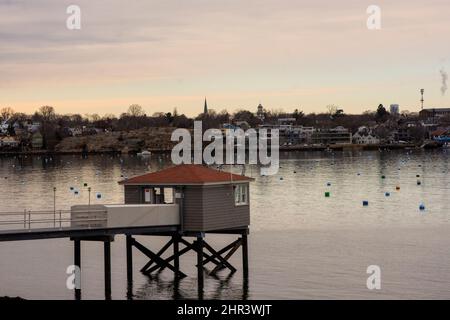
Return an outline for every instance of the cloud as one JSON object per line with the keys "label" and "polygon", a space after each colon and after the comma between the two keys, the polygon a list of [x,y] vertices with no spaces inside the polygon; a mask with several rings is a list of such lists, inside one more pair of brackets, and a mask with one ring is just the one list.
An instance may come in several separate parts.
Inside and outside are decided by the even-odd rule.
{"label": "cloud", "polygon": [[[165,97],[156,101],[163,104],[167,96],[179,94],[183,96],[208,95],[208,91],[215,92],[223,105],[230,101],[238,101],[238,92],[254,92],[261,96],[257,100],[264,100],[264,91],[269,97],[276,95],[280,105],[297,100],[299,104],[321,104],[314,92],[364,83],[369,88],[371,83],[393,81],[402,83],[430,69],[424,61],[435,59],[434,52],[448,52],[450,46],[434,35],[449,27],[446,15],[450,7],[448,1],[432,0],[429,5],[404,0],[393,2],[381,1],[383,28],[380,32],[368,32],[365,26],[366,6],[358,0],[331,1],[327,0],[112,0],[68,0],[10,1],[0,0],[0,105],[4,103],[20,105],[25,91],[28,100],[42,101],[53,99],[55,91],[66,92],[68,97],[83,97],[89,93],[89,99],[110,101],[108,86],[128,97],[155,95]],[[81,7],[82,27],[80,31],[66,30],[66,7],[75,3]],[[311,94],[302,90],[297,91],[287,99],[283,93],[292,88],[307,87]],[[337,90],[331,90],[330,98],[340,99]],[[418,37],[423,42],[423,49],[416,47]],[[57,101],[68,102],[63,96]],[[245,95],[243,101],[251,101]],[[379,90],[380,95],[388,90]]]}

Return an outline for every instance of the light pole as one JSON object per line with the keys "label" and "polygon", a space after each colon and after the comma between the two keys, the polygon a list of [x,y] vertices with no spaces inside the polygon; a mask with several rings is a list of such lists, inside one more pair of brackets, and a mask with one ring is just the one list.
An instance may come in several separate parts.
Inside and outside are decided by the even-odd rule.
{"label": "light pole", "polygon": [[423,111],[424,103],[424,89],[422,89],[420,90],[421,94],[421,108]]}
{"label": "light pole", "polygon": [[88,195],[89,193],[88,200],[88,204],[90,210],[90,204],[91,200],[90,202],[91,196],[91,187],[88,187]]}
{"label": "light pole", "polygon": [[54,197],[53,198],[54,214],[54,228],[56,224],[56,187],[53,187],[53,193]]}

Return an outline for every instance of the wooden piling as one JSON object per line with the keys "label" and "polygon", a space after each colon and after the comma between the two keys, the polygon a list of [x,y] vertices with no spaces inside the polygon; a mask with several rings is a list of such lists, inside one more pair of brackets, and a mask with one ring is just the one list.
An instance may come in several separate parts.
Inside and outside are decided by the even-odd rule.
{"label": "wooden piling", "polygon": [[126,249],[127,269],[127,280],[128,284],[132,283],[133,281],[133,252],[132,254],[133,239],[131,235],[126,235]]}
{"label": "wooden piling", "polygon": [[[81,277],[81,240],[74,240],[74,265],[79,268],[80,272],[80,273],[79,273],[75,275]],[[76,300],[80,300],[81,298],[81,289],[79,288],[75,288],[75,298]],[[81,279],[75,279],[75,283],[81,283]]]}
{"label": "wooden piling", "polygon": [[246,232],[242,234],[242,254],[243,270],[243,274],[244,278],[248,278],[248,236]]}
{"label": "wooden piling", "polygon": [[198,236],[197,239],[197,267],[198,285],[198,289],[199,299],[203,298],[204,281],[203,262],[203,249],[204,245],[202,236]]}
{"label": "wooden piling", "polygon": [[179,264],[179,236],[178,234],[174,234],[176,235],[172,236],[173,244],[174,266],[175,270],[176,270],[175,277],[178,278],[179,276],[180,267]]}
{"label": "wooden piling", "polygon": [[110,298],[111,300],[111,242],[109,241],[104,241],[104,266],[105,286],[105,299],[109,300]]}

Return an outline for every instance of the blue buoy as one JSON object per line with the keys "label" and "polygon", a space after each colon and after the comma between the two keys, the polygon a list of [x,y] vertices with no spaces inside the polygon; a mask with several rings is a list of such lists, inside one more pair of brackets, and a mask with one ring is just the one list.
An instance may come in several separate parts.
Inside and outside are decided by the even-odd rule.
{"label": "blue buoy", "polygon": [[425,210],[425,206],[422,202],[419,207],[420,210],[423,211]]}
{"label": "blue buoy", "polygon": [[391,196],[390,195],[390,192],[386,192],[385,195],[387,197]]}
{"label": "blue buoy", "polygon": [[363,206],[368,206],[369,204],[370,203],[366,200],[363,201]]}
{"label": "blue buoy", "polygon": [[101,199],[102,198],[102,194],[101,193],[97,193],[96,196],[97,199]]}

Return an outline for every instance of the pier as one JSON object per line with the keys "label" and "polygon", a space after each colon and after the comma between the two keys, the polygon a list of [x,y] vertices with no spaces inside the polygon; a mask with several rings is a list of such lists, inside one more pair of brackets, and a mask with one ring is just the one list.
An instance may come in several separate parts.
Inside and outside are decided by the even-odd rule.
{"label": "pier", "polygon": [[[232,274],[238,270],[228,261],[240,248],[242,252],[242,269],[245,283],[248,276],[249,193],[249,183],[252,179],[247,177],[219,171],[196,165],[182,165],[121,181],[125,192],[125,205],[83,205],[73,206],[68,210],[8,212],[0,213],[0,242],[11,241],[27,241],[49,239],[66,238],[73,242],[73,263],[82,271],[81,248],[84,241],[103,242],[105,299],[111,299],[111,246],[116,236],[124,236],[126,240],[126,252],[127,280],[130,287],[133,281],[133,253],[138,252],[146,256],[149,260],[140,270],[145,275],[154,275],[166,269],[172,271],[177,282],[187,276],[180,267],[180,258],[191,251],[196,255],[197,280],[199,299],[203,298],[205,266],[210,263],[214,268],[207,274],[214,277],[220,271],[226,269]],[[155,253],[136,239],[137,236],[158,236],[167,238],[166,244]],[[238,238],[222,248],[213,248],[206,240],[206,235],[221,234],[234,235]],[[74,294],[76,299],[81,299],[81,288],[76,288]],[[172,199],[164,198],[169,188],[171,189]],[[170,257],[162,256],[170,250]]]}

